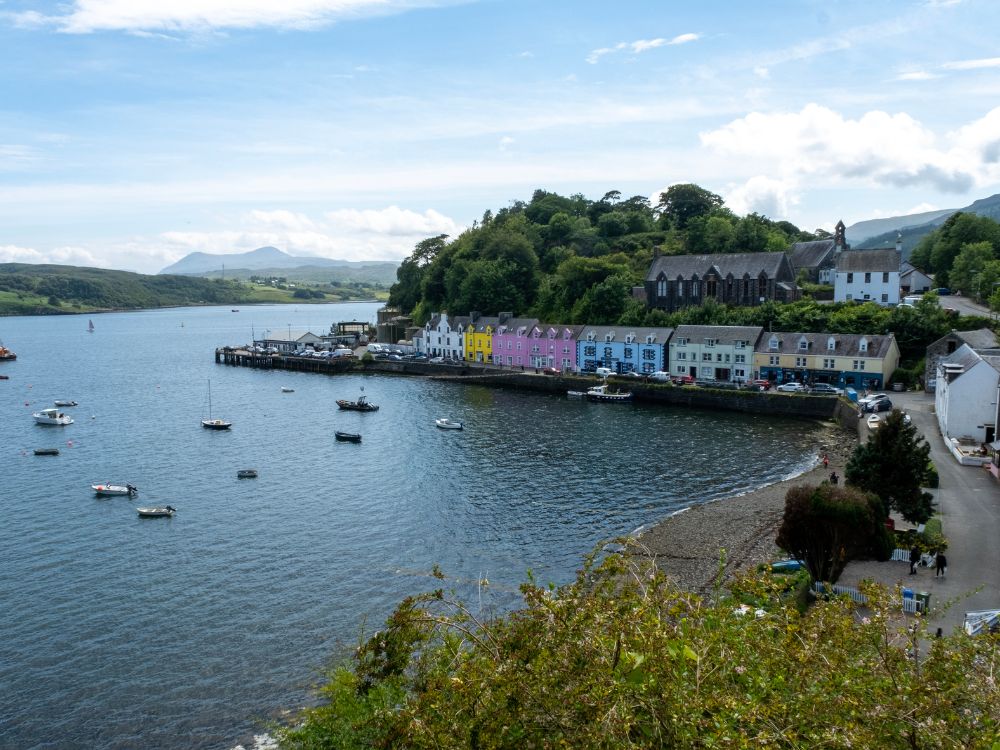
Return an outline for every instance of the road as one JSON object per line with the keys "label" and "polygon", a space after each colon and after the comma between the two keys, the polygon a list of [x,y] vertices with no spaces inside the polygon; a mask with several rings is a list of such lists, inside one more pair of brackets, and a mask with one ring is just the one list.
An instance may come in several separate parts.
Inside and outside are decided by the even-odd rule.
{"label": "road", "polygon": [[[966,611],[1000,608],[1000,485],[984,469],[960,465],[945,447],[933,409],[933,395],[914,392],[889,394],[894,404],[910,414],[914,424],[931,446],[931,457],[939,472],[940,488],[933,492],[945,535],[949,541],[947,577],[935,579],[934,570],[920,568],[915,576],[908,575],[908,563],[898,562],[875,563],[869,561],[850,563],[840,582],[850,585],[864,578],[872,578],[890,586],[898,584],[931,594],[931,624],[948,632],[963,625]],[[954,602],[950,608],[943,607],[949,600]]]}
{"label": "road", "polygon": [[939,297],[939,303],[942,308],[950,308],[955,310],[961,315],[966,315],[988,317],[990,316],[990,311],[988,307],[977,303],[971,298],[963,296],[953,295],[948,295]]}

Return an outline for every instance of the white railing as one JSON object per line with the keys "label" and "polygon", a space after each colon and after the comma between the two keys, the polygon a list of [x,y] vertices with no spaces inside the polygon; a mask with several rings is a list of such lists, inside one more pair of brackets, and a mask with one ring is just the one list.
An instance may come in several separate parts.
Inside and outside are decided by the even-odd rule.
{"label": "white railing", "polygon": [[902,600],[902,609],[904,613],[915,614],[921,612],[921,602],[913,597],[904,597]]}
{"label": "white railing", "polygon": [[[833,584],[830,588],[834,594],[846,594],[855,602],[861,604],[867,604],[867,597],[856,588],[837,584]],[[821,594],[826,593],[826,585],[820,582],[814,582],[813,587],[814,593]]]}
{"label": "white railing", "polygon": [[891,558],[892,561],[896,561],[909,562],[910,551],[905,549],[897,548],[893,552]]}

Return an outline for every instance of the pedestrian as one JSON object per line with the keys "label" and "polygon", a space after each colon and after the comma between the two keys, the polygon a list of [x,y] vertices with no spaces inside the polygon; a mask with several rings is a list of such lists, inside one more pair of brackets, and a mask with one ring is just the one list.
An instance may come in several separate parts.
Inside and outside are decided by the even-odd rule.
{"label": "pedestrian", "polygon": [[839,481],[839,477],[835,471],[830,474],[829,480],[832,485],[837,485]]}
{"label": "pedestrian", "polygon": [[947,570],[947,559],[943,552],[944,551],[939,551],[936,556],[935,569],[935,578],[939,576],[944,577]]}
{"label": "pedestrian", "polygon": [[916,574],[916,567],[922,557],[919,549],[915,544],[911,550],[909,555],[910,567],[910,574]]}
{"label": "pedestrian", "polygon": [[822,458],[822,462],[825,470],[826,469],[827,469],[829,465],[829,461],[828,457],[825,453]]}

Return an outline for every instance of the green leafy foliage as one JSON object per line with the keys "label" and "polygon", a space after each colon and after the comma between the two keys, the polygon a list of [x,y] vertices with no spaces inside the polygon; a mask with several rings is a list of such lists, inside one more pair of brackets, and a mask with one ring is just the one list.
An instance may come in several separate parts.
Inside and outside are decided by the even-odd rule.
{"label": "green leafy foliage", "polygon": [[[948,218],[942,226],[922,239],[914,249],[910,259],[913,264],[926,271],[935,273],[935,278],[939,286],[959,286],[952,277],[953,267],[965,247],[986,243],[994,261],[1000,258],[1000,223],[988,217],[959,212]],[[967,273],[970,267],[959,265],[959,282],[967,282],[962,288],[968,290],[970,279]]]}
{"label": "green leafy foliage", "polygon": [[926,522],[933,513],[932,496],[921,488],[928,483],[927,470],[931,448],[913,424],[904,424],[902,411],[892,410],[866,442],[857,446],[847,464],[845,478],[849,484],[878,496],[886,508],[898,511],[908,522],[917,524]]}
{"label": "green leafy foliage", "polygon": [[[503,617],[483,618],[439,590],[406,600],[354,660],[336,671],[323,691],[324,704],[304,711],[292,728],[279,731],[281,747],[317,750],[324,748],[547,748],[874,747],[891,749],[988,747],[1000,737],[1000,690],[994,676],[1000,664],[996,637],[967,638],[962,634],[933,640],[920,618],[908,629],[884,589],[865,587],[870,603],[862,619],[847,600],[820,601],[801,614],[788,595],[788,582],[765,575],[734,582],[730,596],[723,592],[709,600],[678,590],[635,543],[626,543],[625,554],[587,561],[574,582],[558,589],[544,589],[529,581],[521,587],[524,607]],[[752,600],[760,616],[738,604]]]}

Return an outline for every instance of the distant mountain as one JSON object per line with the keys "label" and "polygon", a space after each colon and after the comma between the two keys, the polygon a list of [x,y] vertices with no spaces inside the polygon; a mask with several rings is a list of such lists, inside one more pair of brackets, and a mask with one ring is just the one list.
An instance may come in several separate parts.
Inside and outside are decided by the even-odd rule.
{"label": "distant mountain", "polygon": [[986,198],[977,200],[963,208],[929,212],[905,216],[859,222],[846,229],[847,242],[856,249],[894,246],[899,235],[903,244],[903,259],[908,258],[910,253],[922,238],[942,225],[955,212],[972,213],[1000,221],[1000,193]]}
{"label": "distant mountain", "polygon": [[194,252],[160,271],[161,274],[203,275],[213,273],[220,274],[224,265],[228,273],[228,269],[244,269],[254,271],[269,269],[290,269],[305,266],[340,267],[349,267],[369,264],[365,262],[335,260],[312,256],[292,256],[274,247],[266,246],[245,253],[223,254],[214,254]]}

